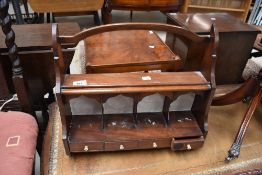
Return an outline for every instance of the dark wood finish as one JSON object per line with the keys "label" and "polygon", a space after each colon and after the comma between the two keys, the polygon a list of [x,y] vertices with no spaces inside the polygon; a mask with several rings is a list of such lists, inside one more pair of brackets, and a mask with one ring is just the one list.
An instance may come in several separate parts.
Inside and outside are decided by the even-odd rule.
{"label": "dark wood finish", "polygon": [[66,16],[87,15],[94,15],[94,21],[96,25],[100,25],[100,20],[98,14],[98,10],[101,9],[104,1],[102,0],[95,0],[97,1],[91,0],[80,0],[70,1],[72,0],[66,1],[67,0],[62,1],[58,1],[48,0],[44,1],[36,0],[30,0],[29,2],[34,12],[41,13],[47,13],[49,16],[47,20],[51,21],[50,18],[50,13],[52,13],[52,21],[55,22],[55,17],[62,16]]}
{"label": "dark wood finish", "polygon": [[223,13],[228,13],[233,16],[245,22],[251,7],[251,4],[252,0],[243,0],[233,1],[235,0],[216,1],[210,0],[202,1],[192,0],[194,1],[189,0],[185,0],[185,1],[182,12],[185,13],[210,13],[214,12]]}
{"label": "dark wood finish", "polygon": [[177,70],[180,66],[180,60],[179,56],[174,54],[157,35],[152,31],[142,31],[117,31],[104,33],[97,35],[92,36],[85,39],[85,48],[86,70],[88,72],[98,73],[109,72],[128,72],[133,71],[164,70],[168,71]]}
{"label": "dark wood finish", "polygon": [[243,85],[242,85],[238,88],[225,94],[218,96],[217,96],[213,99],[212,104],[214,106],[227,105],[239,102],[240,101],[247,97],[252,96],[256,93],[257,87],[259,86],[260,82],[257,78],[251,77],[249,79],[245,81]]}
{"label": "dark wood finish", "polygon": [[[46,133],[46,138],[45,147],[41,159],[45,163],[41,164],[42,172],[45,175],[63,174],[64,175],[93,173],[94,174],[119,174],[132,175],[137,174],[141,175],[178,174],[206,174],[207,172],[211,174],[225,174],[230,175],[239,173],[250,172],[261,169],[262,165],[262,145],[261,141],[262,137],[261,130],[261,105],[258,105],[258,110],[254,114],[253,118],[250,123],[243,146],[241,149],[241,156],[228,164],[223,163],[225,152],[230,145],[239,127],[239,124],[248,106],[244,103],[238,103],[226,106],[215,107],[211,105],[208,120],[209,126],[209,131],[203,146],[199,149],[189,151],[175,152],[171,152],[170,149],[163,149],[156,151],[156,149],[135,151],[117,152],[87,153],[89,154],[76,153],[69,157],[65,153],[62,139],[60,115],[58,110],[58,106],[54,102],[49,109],[50,114],[49,127]],[[150,139],[146,145],[152,147],[153,144]],[[229,89],[223,87],[226,91],[230,91],[233,87],[231,85]],[[215,92],[220,91],[220,86],[218,86]],[[163,142],[164,146],[167,143]],[[161,147],[159,142],[158,146]]]}
{"label": "dark wood finish", "polygon": [[162,0],[160,1],[154,0],[110,0],[105,0],[104,5],[102,9],[102,18],[104,23],[107,24],[112,23],[112,13],[111,15],[112,10],[127,10],[131,11],[131,18],[132,16],[132,11],[153,11],[172,12],[178,12],[180,8],[183,4],[185,0]]}
{"label": "dark wood finish", "polygon": [[[53,47],[56,69],[56,95],[61,116],[63,141],[67,155],[73,152],[108,151],[118,151],[138,149],[148,149],[157,148],[170,147],[174,150],[188,150],[200,147],[203,143],[204,137],[207,133],[207,121],[208,111],[215,89],[214,68],[216,56],[216,49],[218,41],[218,37],[214,25],[212,25],[210,35],[206,36],[199,36],[187,30],[172,25],[152,23],[124,23],[101,26],[85,30],[73,36],[59,36],[57,25],[53,24]],[[206,51],[201,61],[203,65],[201,71],[187,72],[131,73],[133,72],[121,73],[86,74],[74,75],[66,74],[65,64],[61,44],[70,43],[76,43],[88,37],[106,32],[117,31],[123,30],[155,30],[166,31],[184,38],[192,42],[201,43],[205,42],[207,44]],[[158,93],[171,100],[166,100],[165,105],[170,105],[171,101],[177,98],[181,93],[194,92],[196,95],[192,110],[181,112],[176,111],[174,112],[167,111],[169,106],[163,107],[162,113],[138,113],[136,109],[139,101],[144,97],[151,94]],[[102,114],[98,115],[80,116],[75,116],[71,114],[65,105],[71,99],[81,95],[96,99],[101,104]],[[108,98],[121,94],[134,98],[133,114],[104,114],[103,104]],[[144,122],[149,120],[155,124]]]}
{"label": "dark wood finish", "polygon": [[23,76],[23,72],[21,62],[19,57],[17,53],[18,52],[16,43],[15,42],[15,34],[11,27],[11,18],[9,14],[8,15],[9,3],[5,0],[1,2],[0,11],[0,18],[2,22],[1,24],[3,32],[6,37],[5,42],[8,49],[9,58],[10,58],[12,65],[12,78],[13,82],[19,101],[22,111],[29,113],[33,115],[34,115],[33,107],[32,106],[32,102],[28,92],[28,88],[26,82],[26,81]]}
{"label": "dark wood finish", "polygon": [[[225,13],[211,13],[201,14],[198,13],[194,14],[184,14],[168,15],[168,23],[175,24],[186,28],[196,33],[201,35],[205,35],[209,30],[211,22],[210,18],[216,18],[217,26],[219,33],[220,41],[219,39],[218,55],[219,59],[216,65],[216,80],[217,84],[234,84],[242,82],[242,73],[248,59],[249,59],[250,55],[256,36],[260,32],[257,29]],[[201,64],[197,62],[189,60],[188,59],[191,55],[195,55],[196,52],[200,52],[204,47],[199,45],[194,48],[188,51],[184,49],[184,57],[180,59],[185,59],[187,63],[184,68],[187,70],[197,67],[201,66]],[[183,39],[176,39],[175,42],[172,35],[168,35],[167,41],[170,42],[166,44],[168,44],[173,50],[180,49],[181,51],[181,42],[184,43]]]}
{"label": "dark wood finish", "polygon": [[[33,102],[34,106],[40,106],[46,93],[52,92],[53,87],[55,86],[55,82],[54,63],[51,49],[52,45],[51,38],[51,24],[31,24],[29,25],[13,25],[14,31],[16,34],[16,40],[18,44],[19,50],[19,56],[21,60],[23,67],[23,74],[26,79],[27,83],[28,91]],[[5,92],[4,96],[0,96],[1,99],[6,99],[10,98],[10,94],[15,93],[12,80],[12,73],[11,62],[7,54],[8,50],[5,45],[4,40],[4,34],[0,31],[0,58],[1,56],[0,64],[1,66],[0,69],[4,73],[0,75],[3,76],[0,91]],[[64,35],[69,35],[74,34],[80,31],[80,28],[77,23],[60,23],[59,27]],[[63,51],[65,55],[67,68],[68,67],[74,54],[74,50],[67,49]],[[68,45],[64,45],[63,48],[72,47],[76,46],[73,43]],[[24,33],[30,33],[32,37],[27,37],[29,36]],[[6,105],[6,110],[11,108]],[[37,110],[39,110],[39,107],[33,107]],[[40,66],[33,66],[31,65],[42,65]],[[16,108],[12,108],[10,109],[17,110]],[[17,108],[17,105],[13,106]],[[8,91],[6,94],[6,89]]]}
{"label": "dark wood finish", "polygon": [[232,104],[240,101],[244,99],[244,98],[251,97],[251,101],[247,110],[243,118],[241,125],[233,143],[229,151],[228,152],[228,156],[226,159],[228,162],[240,156],[240,149],[247,129],[254,112],[260,102],[262,95],[262,89],[261,84],[262,76],[262,72],[261,70],[257,76],[252,76],[241,86],[237,89],[224,95],[219,96],[214,98],[211,105],[218,106]]}
{"label": "dark wood finish", "polygon": [[[11,48],[12,53],[18,55],[20,62],[15,61],[15,65],[19,63],[20,67],[23,67],[23,72],[16,75],[12,75],[12,71],[17,70],[12,68],[12,63],[14,60],[8,58],[8,50],[3,41],[5,36],[1,31],[0,34],[0,68],[3,73],[0,80],[6,83],[1,84],[0,91],[5,93],[0,93],[0,104],[3,104],[7,100],[11,98],[13,94],[17,93],[19,100],[5,105],[4,109],[5,111],[12,110],[21,110],[33,114],[37,111],[42,111],[41,125],[39,127],[38,150],[39,154],[41,149],[42,143],[42,137],[45,131],[46,125],[48,121],[47,104],[54,100],[53,96],[52,98],[53,88],[55,85],[55,81],[54,62],[52,57],[51,44],[51,25],[47,24],[38,24],[36,25],[14,25],[14,31],[16,32],[18,47],[22,49],[17,54],[16,45],[14,47],[10,43],[14,38],[14,32],[10,34],[8,30],[3,31],[8,33],[9,44],[8,47],[12,46]],[[74,23],[69,23],[64,25],[60,24],[64,34],[73,34],[79,32],[80,30],[79,26]],[[66,65],[68,66],[73,56],[74,50],[63,50],[66,58]],[[62,48],[72,47],[76,45],[68,44]],[[49,93],[49,98],[44,100],[44,95]],[[10,26],[10,23],[6,24]],[[20,85],[24,83],[24,86]],[[9,21],[5,19],[6,22]]]}
{"label": "dark wood finish", "polygon": [[[13,25],[13,29],[16,34],[17,46],[19,47],[19,51],[24,51],[45,50],[51,50],[52,46],[51,24],[30,24],[26,25]],[[76,23],[61,23],[59,24],[59,28],[61,31],[61,35],[72,35],[79,32],[80,28],[78,24]],[[2,53],[7,51],[7,49],[5,45],[4,35],[1,31],[0,34],[0,52]],[[74,44],[69,44],[68,47],[74,47]]]}
{"label": "dark wood finish", "polygon": [[38,0],[29,0],[29,3],[33,10],[38,13],[53,12],[76,12],[95,11],[100,10],[103,4],[103,0],[97,0],[96,1],[90,0],[77,0],[73,1],[67,0],[62,1],[56,0],[57,1],[49,0],[44,1]]}
{"label": "dark wood finish", "polygon": [[[170,118],[169,127],[166,127],[162,112],[158,114],[147,113],[139,114],[138,118],[139,120],[136,127],[131,115],[121,114],[116,115],[112,114],[107,116],[108,120],[103,131],[99,117],[100,116],[73,116],[71,130],[69,134],[70,136],[69,143],[71,152],[82,152],[87,144],[88,146],[88,152],[103,151],[112,151],[121,150],[120,145],[123,145],[124,149],[122,150],[144,149],[161,148],[170,147],[171,141],[173,137],[178,138],[192,137],[199,138],[203,135],[192,113],[188,112],[170,112]],[[190,121],[178,122],[183,119],[185,115],[192,118]],[[122,125],[114,125],[114,123],[123,123],[123,119],[126,122]],[[190,139],[185,139],[186,143],[190,144]],[[181,147],[180,150],[187,150],[187,147]],[[149,118],[152,123],[148,122]],[[178,150],[176,146],[173,147]],[[152,133],[149,136],[148,133]],[[204,141],[203,137],[201,141]],[[178,140],[177,142],[181,144]],[[198,148],[193,146],[192,146],[194,148]]]}

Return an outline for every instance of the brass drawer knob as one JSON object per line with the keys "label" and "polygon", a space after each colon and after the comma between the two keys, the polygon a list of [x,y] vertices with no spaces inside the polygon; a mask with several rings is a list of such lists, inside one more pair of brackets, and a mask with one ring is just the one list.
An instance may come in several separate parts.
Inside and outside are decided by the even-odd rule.
{"label": "brass drawer knob", "polygon": [[187,144],[187,150],[191,150],[192,148],[190,144]]}
{"label": "brass drawer knob", "polygon": [[89,150],[88,146],[85,146],[84,149],[85,153],[86,152]]}
{"label": "brass drawer knob", "polygon": [[157,148],[158,147],[156,142],[153,142],[153,148]]}
{"label": "brass drawer knob", "polygon": [[124,150],[124,146],[121,144],[119,149],[122,150]]}

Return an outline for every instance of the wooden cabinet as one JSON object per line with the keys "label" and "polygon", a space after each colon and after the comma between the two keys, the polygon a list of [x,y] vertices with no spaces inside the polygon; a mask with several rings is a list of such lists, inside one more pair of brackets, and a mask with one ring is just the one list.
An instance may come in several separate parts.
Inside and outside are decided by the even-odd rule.
{"label": "wooden cabinet", "polygon": [[[219,46],[217,50],[219,57],[216,64],[216,83],[220,85],[225,84],[235,84],[243,82],[242,73],[244,69],[248,59],[250,58],[250,54],[257,35],[260,31],[255,28],[226,13],[204,13],[206,14],[198,13],[193,14],[189,14],[178,14],[174,15],[170,14],[166,16],[168,16],[168,23],[181,26],[186,28],[200,35],[205,35],[208,33],[211,23],[211,18],[216,18],[216,26],[219,33]],[[187,61],[185,67],[186,70],[189,70],[196,66],[202,66],[198,64],[200,63],[189,58],[194,55],[194,60],[196,56],[194,51],[186,51],[186,49],[182,49],[183,45],[183,41],[175,38],[175,41],[171,41],[173,36],[168,36],[166,41],[170,41],[173,42],[173,46],[168,42],[167,43],[174,51],[179,50],[185,50],[185,56],[181,57],[181,59],[186,59]],[[198,51],[202,49],[200,45],[197,45],[196,47]]]}
{"label": "wooden cabinet", "polygon": [[185,0],[185,2],[182,11],[186,13],[206,12],[225,12],[230,14],[244,21],[246,20],[247,16],[252,0]]}
{"label": "wooden cabinet", "polygon": [[[15,35],[16,33],[16,44],[17,44],[19,53],[18,54],[20,59],[23,66],[23,73],[27,83],[27,88],[29,89],[29,93],[32,98],[34,105],[37,110],[41,103],[45,94],[52,91],[52,90],[55,85],[55,74],[53,70],[53,55],[51,49],[51,24],[32,24],[28,25],[12,25]],[[12,79],[12,64],[8,55],[8,49],[5,43],[5,37],[4,33],[0,30],[0,100],[0,105],[10,98],[15,92]],[[62,23],[58,25],[60,29],[64,34],[74,34],[80,31],[80,26],[76,23]],[[20,110],[20,105],[14,101],[15,102],[5,106],[4,110]],[[67,55],[68,60],[72,58],[74,51],[66,48],[63,52]],[[63,48],[74,47],[71,43],[71,46],[63,46]]]}

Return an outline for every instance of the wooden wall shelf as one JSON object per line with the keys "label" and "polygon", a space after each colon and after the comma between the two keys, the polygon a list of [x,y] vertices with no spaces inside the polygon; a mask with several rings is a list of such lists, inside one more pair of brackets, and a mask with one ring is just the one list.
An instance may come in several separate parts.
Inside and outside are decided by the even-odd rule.
{"label": "wooden wall shelf", "polygon": [[[174,151],[179,150],[189,150],[201,147],[204,142],[208,127],[207,118],[209,109],[215,89],[214,65],[216,57],[216,48],[218,43],[216,30],[213,24],[211,28],[210,35],[203,36],[199,36],[188,30],[173,25],[153,23],[126,23],[122,24],[115,24],[102,26],[85,30],[73,36],[59,36],[56,24],[53,25],[53,43],[55,43],[53,48],[56,59],[56,95],[62,122],[63,129],[62,133],[64,146],[67,154],[81,152],[112,151],[120,151],[142,149],[147,149],[170,148]],[[138,72],[136,68],[132,66],[134,60],[125,64],[129,71],[127,72],[118,69],[118,73],[100,71],[104,73],[95,73],[89,72],[85,74],[67,74],[64,64],[63,53],[61,49],[61,44],[77,42],[97,34],[101,36],[102,33],[122,30],[127,31],[137,30],[135,31],[146,30],[146,37],[141,36],[148,41],[148,35],[149,31],[165,31],[173,34],[186,40],[189,48],[192,44],[200,44],[205,46],[204,53],[196,60],[208,66],[203,66],[200,71],[198,69],[190,71],[182,71],[182,62],[179,56],[173,61],[176,66],[174,66],[175,70],[168,72],[164,71],[150,72],[152,66],[147,62],[140,63],[144,68]],[[86,112],[76,116],[72,110],[70,101],[82,96],[93,99],[100,110],[99,114]],[[129,102],[131,112],[127,112],[108,114],[104,105],[109,99],[120,95],[132,98],[132,102]],[[146,97],[156,93],[162,95],[164,101],[159,112],[146,113],[139,111],[138,104]],[[186,109],[182,110],[181,108],[170,110],[171,103],[177,100],[182,94],[194,94],[194,98],[191,105]],[[102,43],[100,47],[96,52],[101,53],[109,47]],[[123,49],[112,49],[110,53],[119,55]],[[161,65],[163,61],[153,60],[154,64]],[[114,65],[117,67],[121,62],[116,59]],[[139,51],[129,47],[134,53]],[[97,54],[93,48],[89,52],[93,51],[93,54]],[[101,60],[109,59],[112,57],[108,56]],[[114,107],[120,112],[122,108]],[[147,46],[152,42],[148,42],[144,44]],[[95,59],[102,59],[98,55]],[[142,59],[145,57],[138,57]]]}
{"label": "wooden wall shelf", "polygon": [[189,13],[214,12],[226,12],[242,20],[243,21],[245,21],[247,17],[247,15],[249,11],[252,0],[185,0],[184,6],[182,11],[185,13]]}
{"label": "wooden wall shelf", "polygon": [[243,9],[238,9],[230,8],[218,7],[206,6],[194,5],[190,5],[189,8],[201,9],[214,10],[228,11],[231,12],[229,11],[238,12],[245,12],[245,10]]}

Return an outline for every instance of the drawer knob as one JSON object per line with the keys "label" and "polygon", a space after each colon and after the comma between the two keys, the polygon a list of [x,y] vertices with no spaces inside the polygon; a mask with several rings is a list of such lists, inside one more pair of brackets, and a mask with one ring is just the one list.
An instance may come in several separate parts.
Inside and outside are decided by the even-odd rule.
{"label": "drawer knob", "polygon": [[120,150],[124,150],[124,147],[121,143],[120,148]]}
{"label": "drawer knob", "polygon": [[192,148],[190,144],[187,144],[187,150],[191,150]]}
{"label": "drawer knob", "polygon": [[85,146],[84,149],[84,151],[88,152],[87,151],[89,150],[88,146]]}
{"label": "drawer knob", "polygon": [[156,143],[157,142],[153,142],[153,148],[157,148],[158,147]]}

